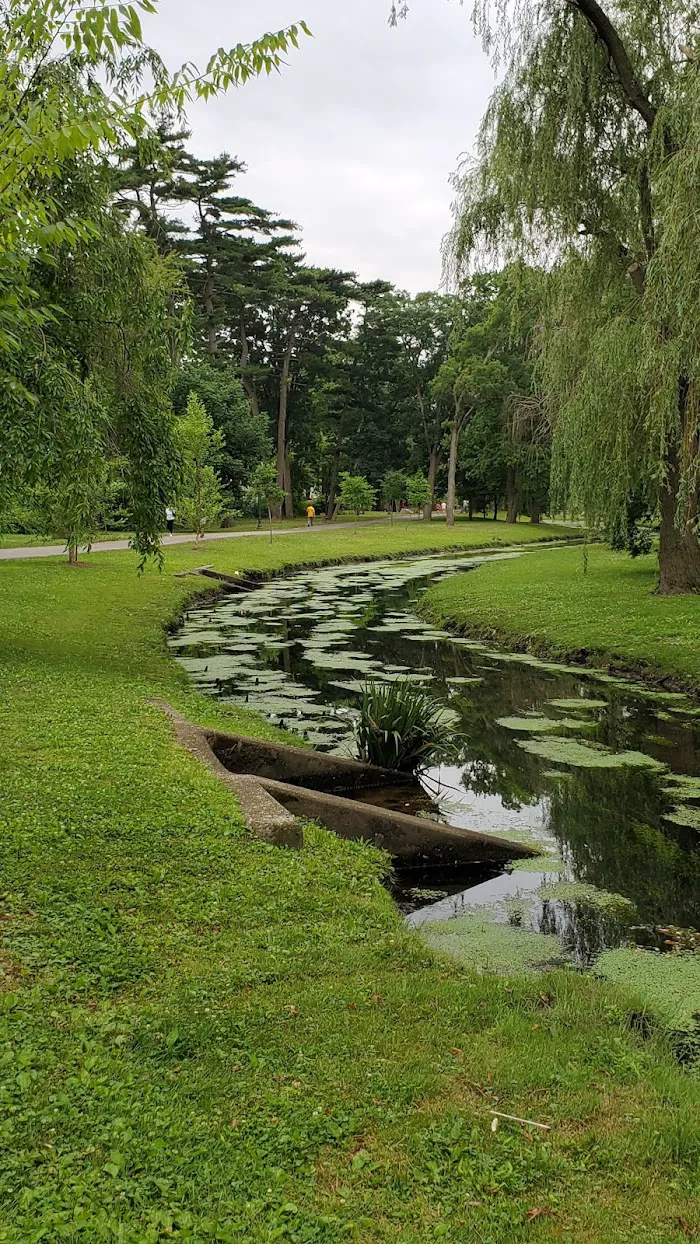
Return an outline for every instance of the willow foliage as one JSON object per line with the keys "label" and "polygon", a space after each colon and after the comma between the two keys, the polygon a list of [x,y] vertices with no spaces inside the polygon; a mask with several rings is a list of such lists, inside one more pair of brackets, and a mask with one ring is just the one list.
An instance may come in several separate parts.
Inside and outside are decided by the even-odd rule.
{"label": "willow foliage", "polygon": [[695,536],[699,474],[700,279],[700,43],[697,38],[698,6],[671,0],[623,0],[601,6],[593,0],[500,0],[495,5],[479,0],[473,16],[485,45],[504,72],[481,125],[476,162],[460,171],[449,255],[457,269],[480,258],[492,263],[522,257],[546,262],[552,271],[547,302],[537,340],[537,374],[554,430],[554,485],[560,499],[568,498],[592,520],[612,524],[623,514],[631,494],[645,493],[650,506],[661,503],[663,560],[665,497],[679,536],[666,536],[667,547],[683,548],[688,586],[700,591],[700,547]]}

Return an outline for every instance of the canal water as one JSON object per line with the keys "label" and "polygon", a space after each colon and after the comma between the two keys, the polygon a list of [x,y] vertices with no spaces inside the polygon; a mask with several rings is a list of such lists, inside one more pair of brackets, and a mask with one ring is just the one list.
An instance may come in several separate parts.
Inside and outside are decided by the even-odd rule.
{"label": "canal water", "polygon": [[425,590],[443,577],[466,572],[477,574],[484,560],[528,554],[503,553],[476,557],[431,557],[326,568],[277,578],[254,590],[191,610],[170,645],[198,688],[224,702],[252,709],[322,750],[351,754],[359,690],[366,679],[415,681],[441,704],[448,755],[422,773],[416,793],[395,789],[364,796],[403,811],[537,845],[539,858],[507,866],[487,865],[394,874],[389,884],[408,922],[441,932],[440,944],[447,950],[453,930],[487,935],[491,926],[507,926],[523,947],[534,936],[540,962],[591,966],[604,951],[631,944],[663,950],[678,937],[676,929],[697,928],[700,915],[700,709],[681,695],[651,691],[610,676],[517,655],[436,629],[416,611]]}

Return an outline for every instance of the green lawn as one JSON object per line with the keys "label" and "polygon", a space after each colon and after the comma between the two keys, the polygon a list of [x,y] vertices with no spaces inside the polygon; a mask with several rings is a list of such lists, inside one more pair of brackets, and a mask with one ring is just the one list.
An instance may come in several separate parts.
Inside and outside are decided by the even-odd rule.
{"label": "green lawn", "polygon": [[[360,1241],[404,1244],[573,1240],[681,1244],[700,1223],[695,1197],[700,1149],[700,1087],[668,1059],[656,1038],[643,1041],[629,1030],[627,1003],[611,988],[571,973],[530,979],[486,978],[433,957],[402,923],[378,879],[384,862],[376,851],[310,827],[301,852],[278,850],[250,837],[228,792],[173,743],[168,723],[146,701],[162,695],[197,721],[222,721],[252,733],[270,730],[259,719],[225,712],[190,691],[164,647],[164,627],[199,584],[170,574],[202,561],[201,549],[168,550],[165,573],[136,576],[132,554],[94,554],[76,571],[59,560],[8,563],[0,567],[0,817],[2,853],[0,988],[0,1241],[147,1244],[175,1239],[189,1244]],[[437,532],[417,526],[404,529],[350,531],[209,545],[206,560],[223,569],[252,568],[435,547]],[[549,1123],[549,1132],[505,1122],[492,1133],[490,1108]],[[513,529],[474,524],[459,539],[513,538]]]}
{"label": "green lawn", "polygon": [[432,589],[425,600],[432,616],[442,623],[485,636],[494,636],[504,642],[556,653],[574,654],[590,663],[612,662],[621,668],[633,670],[640,665],[674,675],[679,682],[700,688],[700,597],[663,597],[655,594],[657,574],[655,555],[633,559],[596,544],[587,549],[588,568],[584,574],[584,552],[582,547],[535,553],[525,558],[483,566],[475,573],[447,580]]}

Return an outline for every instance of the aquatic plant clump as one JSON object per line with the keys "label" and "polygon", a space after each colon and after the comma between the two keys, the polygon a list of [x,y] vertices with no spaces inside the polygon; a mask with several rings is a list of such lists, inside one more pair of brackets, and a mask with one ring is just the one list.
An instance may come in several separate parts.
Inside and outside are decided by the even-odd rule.
{"label": "aquatic plant clump", "polygon": [[387,683],[371,681],[365,683],[360,694],[359,718],[355,726],[355,738],[360,758],[367,763],[403,771],[412,771],[425,762],[445,743],[445,730],[448,723],[447,711],[436,704],[432,698],[406,679],[400,679]]}

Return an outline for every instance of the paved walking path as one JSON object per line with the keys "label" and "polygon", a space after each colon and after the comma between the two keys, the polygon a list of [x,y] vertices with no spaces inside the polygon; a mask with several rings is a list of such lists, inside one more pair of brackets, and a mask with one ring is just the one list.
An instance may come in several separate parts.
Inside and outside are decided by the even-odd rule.
{"label": "paved walking path", "polygon": [[[349,529],[357,529],[375,526],[389,526],[388,519],[380,519],[336,524],[326,524],[322,522],[310,529],[301,525],[288,528],[274,528],[274,537],[295,534],[311,534],[326,530],[337,532]],[[0,548],[0,560],[9,560],[61,556],[66,556],[66,546],[59,544],[42,546],[30,546],[11,548]],[[269,538],[269,529],[241,531],[225,531],[209,533],[197,547],[202,548],[211,541],[254,537]],[[92,552],[127,550],[130,546],[128,539],[96,542],[92,546]],[[163,547],[193,543],[195,539],[194,533],[184,533],[171,536],[165,536],[162,541]],[[395,519],[397,523],[417,520],[419,516],[411,515]]]}

